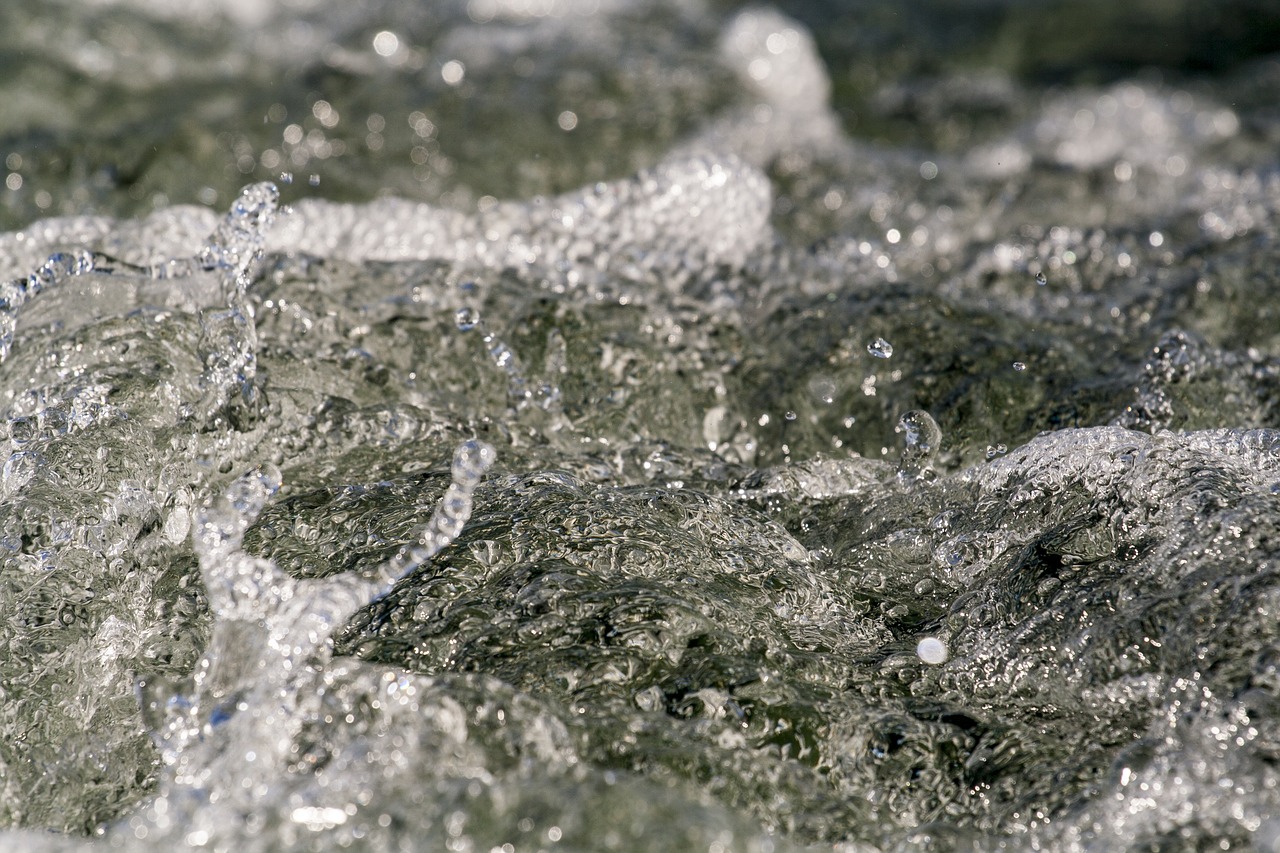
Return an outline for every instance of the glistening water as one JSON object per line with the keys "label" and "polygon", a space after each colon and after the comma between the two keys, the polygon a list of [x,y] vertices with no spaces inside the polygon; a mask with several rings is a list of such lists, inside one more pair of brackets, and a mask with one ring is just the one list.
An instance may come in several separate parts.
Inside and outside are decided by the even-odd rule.
{"label": "glistening water", "polygon": [[0,489],[0,851],[867,851],[1280,849],[1280,64],[1280,10],[1263,2],[786,1],[778,8],[718,0],[6,0],[0,16],[0,404],[6,442]]}

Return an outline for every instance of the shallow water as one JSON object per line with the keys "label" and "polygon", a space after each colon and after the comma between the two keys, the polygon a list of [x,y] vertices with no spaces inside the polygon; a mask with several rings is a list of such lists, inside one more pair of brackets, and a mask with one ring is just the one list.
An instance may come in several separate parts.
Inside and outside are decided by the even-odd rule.
{"label": "shallow water", "polygon": [[790,2],[783,10],[726,3],[494,0],[430,4],[397,2],[23,3],[6,6],[0,223],[0,402],[9,441],[0,480],[0,850],[1085,850],[1280,849],[1280,343],[1276,294],[1280,59],[1267,54],[1280,17],[1246,3],[1111,5]]}

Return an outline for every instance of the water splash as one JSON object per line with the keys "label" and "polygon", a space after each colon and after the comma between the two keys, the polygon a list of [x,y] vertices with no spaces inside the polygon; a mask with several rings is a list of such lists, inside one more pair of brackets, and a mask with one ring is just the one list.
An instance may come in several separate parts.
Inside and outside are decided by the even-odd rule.
{"label": "water splash", "polygon": [[899,470],[902,476],[912,479],[920,479],[929,473],[940,446],[942,438],[942,432],[934,418],[923,410],[911,410],[902,415],[894,431],[904,434],[904,448],[901,456]]}
{"label": "water splash", "polygon": [[416,544],[404,548],[389,562],[379,568],[379,576],[387,588],[398,580],[429,561],[445,547],[457,538],[472,511],[472,498],[475,488],[497,457],[493,446],[477,441],[469,441],[459,447],[452,463],[452,481]]}
{"label": "water splash", "polygon": [[279,211],[279,189],[273,182],[261,182],[245,186],[196,258],[204,270],[231,270],[241,291],[248,286],[247,272],[261,254],[266,236],[274,222]]}
{"label": "water splash", "polygon": [[271,560],[252,556],[243,550],[244,535],[282,484],[280,471],[270,464],[246,473],[198,512],[192,539],[215,618],[213,636],[191,679],[189,695],[177,695],[164,702],[158,740],[167,773],[160,793],[124,831],[145,827],[161,836],[167,830],[211,840],[237,830],[237,820],[223,825],[216,815],[250,814],[261,785],[267,785],[297,759],[296,739],[310,720],[307,699],[325,693],[321,685],[333,653],[332,636],[355,612],[389,591],[392,585],[455,541],[472,513],[474,491],[496,457],[492,446],[469,440],[457,448],[452,465],[452,481],[418,540],[368,578],[354,573],[319,580],[291,578]]}
{"label": "water splash", "polygon": [[223,272],[227,308],[201,311],[202,349],[205,354],[204,395],[197,411],[197,416],[207,424],[225,412],[232,422],[243,426],[256,418],[259,399],[256,383],[258,338],[252,309],[246,300],[253,264],[262,254],[265,237],[275,220],[279,206],[279,190],[274,183],[264,182],[246,186],[193,262],[200,270]]}
{"label": "water splash", "polygon": [[[516,413],[524,413],[533,403],[539,409],[548,413],[563,426],[561,404],[562,394],[555,382],[548,378],[536,383],[529,380],[525,369],[513,348],[503,339],[488,328],[477,309],[467,306],[456,310],[454,317],[455,327],[462,332],[479,331],[489,360],[507,377],[507,397]],[[554,374],[562,367],[564,356],[563,337],[554,331],[548,335],[548,348],[544,373]]]}
{"label": "water splash", "polygon": [[19,313],[26,302],[68,278],[82,275],[94,271],[95,259],[94,254],[86,249],[73,252],[61,252],[53,254],[37,269],[26,278],[7,282],[0,290],[0,363],[4,362],[12,351]]}

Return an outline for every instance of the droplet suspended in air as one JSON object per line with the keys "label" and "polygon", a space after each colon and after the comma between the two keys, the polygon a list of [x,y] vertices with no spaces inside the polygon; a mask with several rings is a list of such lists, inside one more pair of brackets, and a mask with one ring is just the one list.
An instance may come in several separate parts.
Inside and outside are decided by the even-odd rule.
{"label": "droplet suspended in air", "polygon": [[1044,287],[1047,283],[1047,278],[1046,274],[1042,271],[1036,273],[1035,279],[1037,284]]}
{"label": "droplet suspended in air", "polygon": [[893,355],[893,345],[882,337],[878,337],[866,346],[869,354],[876,358],[887,359]]}
{"label": "droplet suspended in air", "polygon": [[894,431],[904,434],[904,447],[900,463],[900,473],[906,476],[918,478],[928,471],[941,443],[942,436],[941,429],[931,415],[921,410],[911,410],[902,415]]}
{"label": "droplet suspended in air", "polygon": [[459,331],[467,332],[473,330],[478,324],[480,320],[479,313],[474,309],[470,307],[464,307],[458,309],[455,314],[455,323]]}
{"label": "droplet suspended in air", "polygon": [[1026,370],[1027,365],[1024,363],[1019,361],[1015,361],[1012,365],[1013,369],[1018,372],[1022,372]]}

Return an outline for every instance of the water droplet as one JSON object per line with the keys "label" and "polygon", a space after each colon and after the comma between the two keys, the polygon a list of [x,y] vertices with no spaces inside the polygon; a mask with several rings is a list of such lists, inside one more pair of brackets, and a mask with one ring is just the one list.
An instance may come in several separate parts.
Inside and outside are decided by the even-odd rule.
{"label": "water droplet", "polygon": [[1003,455],[1007,452],[1007,448],[1005,444],[1002,443],[994,445],[988,445],[986,452],[986,458],[991,459],[999,455]]}
{"label": "water droplet", "polygon": [[292,173],[287,171],[279,173],[279,182],[286,185],[290,185],[293,183],[294,177]]}
{"label": "water droplet", "polygon": [[920,477],[929,469],[941,443],[942,433],[937,423],[927,412],[920,410],[911,410],[902,415],[894,431],[903,433],[905,446],[901,456],[900,473],[909,476]]}
{"label": "water droplet", "polygon": [[1035,279],[1037,284],[1044,287],[1047,283],[1047,278],[1046,274],[1042,271],[1036,273]]}
{"label": "water droplet", "polygon": [[455,314],[455,322],[459,331],[467,332],[473,330],[481,320],[479,314],[475,309],[468,307],[458,308]]}
{"label": "water droplet", "polygon": [[1018,361],[1014,361],[1012,366],[1015,371],[1022,372],[1026,370],[1027,365],[1025,363]]}
{"label": "water droplet", "polygon": [[924,637],[918,643],[916,652],[921,661],[927,664],[936,665],[944,663],[949,658],[949,649],[944,642],[934,637]]}
{"label": "water droplet", "polygon": [[798,418],[797,413],[793,411],[787,411],[784,415],[785,420],[789,422],[794,421]]}
{"label": "water droplet", "polygon": [[317,187],[321,184],[321,179],[319,174],[311,174],[309,177],[308,182],[311,187]]}
{"label": "water droplet", "polygon": [[893,355],[893,346],[886,340],[882,337],[878,337],[866,346],[869,354],[876,358],[887,359]]}

